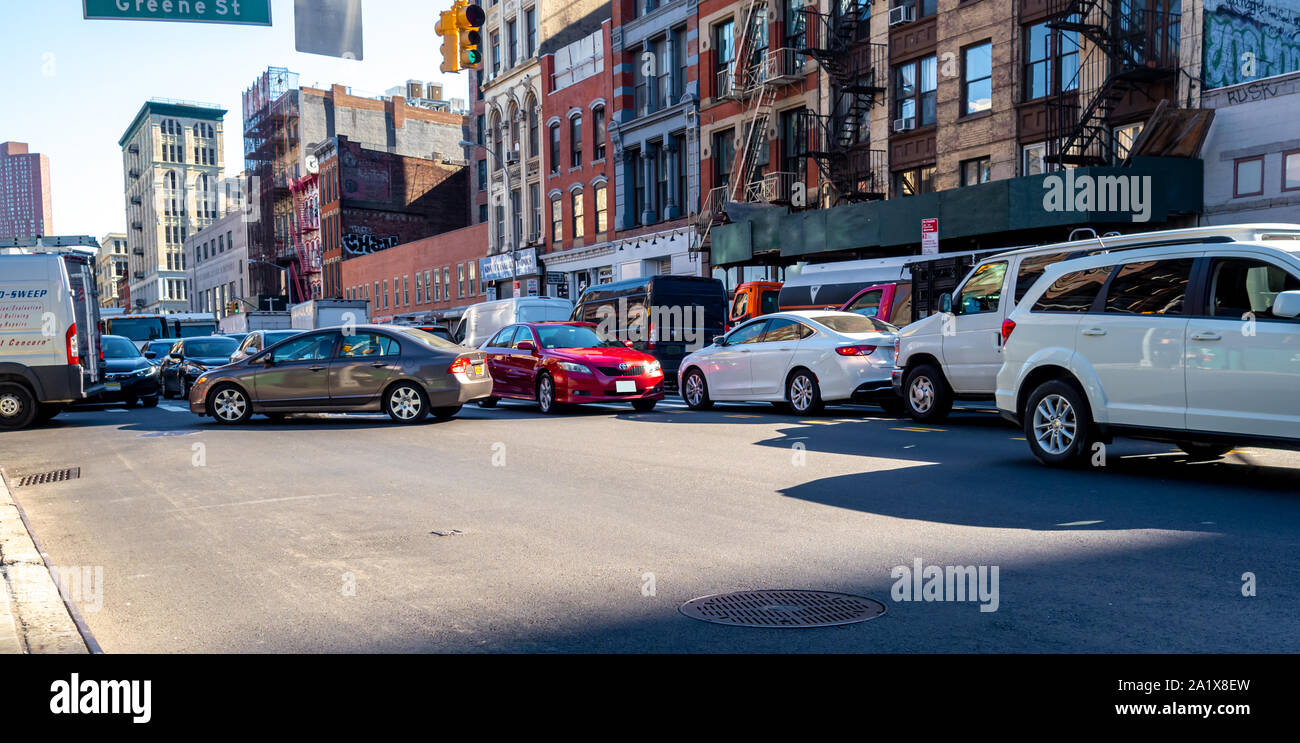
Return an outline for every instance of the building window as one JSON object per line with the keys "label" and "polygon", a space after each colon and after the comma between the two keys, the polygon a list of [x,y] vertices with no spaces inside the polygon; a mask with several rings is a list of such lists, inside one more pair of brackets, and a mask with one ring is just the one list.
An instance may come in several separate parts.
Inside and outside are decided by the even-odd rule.
{"label": "building window", "polygon": [[961,176],[960,186],[968,186],[988,182],[990,178],[991,166],[988,156],[962,161],[960,168]]}
{"label": "building window", "polygon": [[1282,154],[1282,190],[1287,191],[1300,190],[1300,150],[1292,150]]}
{"label": "building window", "polygon": [[934,192],[934,177],[936,169],[934,165],[929,165],[902,171],[895,173],[895,185],[894,190],[896,196],[907,196]]}
{"label": "building window", "polygon": [[477,145],[483,146],[486,144],[485,133],[485,127],[486,127],[484,115],[481,114],[476,117],[477,136],[476,141]]}
{"label": "building window", "polygon": [[963,90],[962,115],[970,115],[991,110],[992,78],[992,42],[985,42],[962,49],[963,63]]}
{"label": "building window", "polygon": [[478,214],[479,212],[478,223],[484,223],[488,221],[489,208],[487,204],[480,204]]}
{"label": "building window", "polygon": [[668,201],[668,186],[670,175],[668,167],[667,148],[661,143],[656,149],[655,156],[655,177],[656,183],[655,208],[663,219]]}
{"label": "building window", "polygon": [[675,160],[676,166],[676,172],[675,176],[677,181],[676,202],[680,215],[691,213],[687,206],[689,198],[687,175],[688,171],[687,160],[690,155],[688,151],[686,138],[685,134],[677,134],[672,136],[676,154]]}
{"label": "building window", "polygon": [[571,160],[571,167],[576,168],[580,167],[582,163],[582,120],[580,115],[571,117],[570,122]]}
{"label": "building window", "polygon": [[550,152],[550,172],[553,174],[559,174],[561,166],[561,137],[560,128],[558,123],[554,123],[549,126]]}
{"label": "building window", "polygon": [[529,105],[528,122],[529,136],[527,157],[536,157],[540,154],[539,149],[538,129],[540,115],[536,101],[532,100]]}
{"label": "building window", "polygon": [[551,226],[552,232],[551,236],[553,244],[559,245],[563,238],[563,233],[562,202],[558,195],[551,199]]}
{"label": "building window", "polygon": [[721,186],[728,185],[735,153],[734,144],[734,131],[730,129],[714,132],[712,136],[712,158],[714,165],[714,186]]}
{"label": "building window", "polygon": [[1043,174],[1049,170],[1045,161],[1046,149],[1046,143],[1041,142],[1022,147],[1022,159],[1021,176],[1027,176]]}
{"label": "building window", "polygon": [[1128,157],[1137,138],[1145,125],[1141,122],[1131,124],[1114,128],[1113,132],[1114,148],[1117,156],[1122,159]]}
{"label": "building window", "polygon": [[[724,80],[724,73],[729,73],[735,54],[734,21],[730,20],[713,26],[713,47],[715,62],[715,80]],[[715,95],[730,91],[715,91]]]}
{"label": "building window", "polygon": [[532,57],[537,52],[537,16],[535,8],[530,8],[525,11],[526,33],[526,57]]}
{"label": "building window", "polygon": [[471,295],[475,294],[476,270],[476,264],[473,260],[466,264],[469,291]]}
{"label": "building window", "polygon": [[[594,186],[594,198],[596,214],[596,231],[598,235],[602,235],[608,231],[608,222],[607,199],[606,185],[603,182]],[[1300,172],[1296,175],[1300,178]]]}
{"label": "building window", "polygon": [[507,37],[509,64],[511,68],[518,64],[518,49],[519,51],[517,23],[515,19],[510,19],[507,23]]}
{"label": "building window", "polygon": [[1024,96],[1027,101],[1064,91],[1076,90],[1078,86],[1079,37],[1077,31],[1053,30],[1044,22],[1026,27],[1024,31]]}
{"label": "building window", "polygon": [[1234,198],[1262,195],[1264,178],[1264,155],[1253,157],[1241,158],[1234,161]]}
{"label": "building window", "polygon": [[579,189],[571,193],[572,232],[574,240],[581,240],[584,236],[584,217],[583,194]]}
{"label": "building window", "polygon": [[895,94],[895,118],[903,120],[911,120],[916,128],[934,124],[936,120],[937,84],[937,62],[935,56],[929,56],[902,64],[896,67]]}
{"label": "building window", "polygon": [[465,267],[463,263],[457,265],[457,297],[462,299],[465,295]]}
{"label": "building window", "polygon": [[646,186],[646,177],[647,159],[637,150],[634,164],[635,180],[633,192],[634,197],[636,224],[646,224],[645,212],[653,208],[647,199]]}
{"label": "building window", "polygon": [[530,238],[529,242],[539,242],[543,239],[542,232],[542,201],[540,197],[540,184],[530,184],[529,189],[529,201],[532,208],[532,217],[530,227]]}
{"label": "building window", "polygon": [[780,113],[779,129],[781,156],[785,162],[782,167],[784,171],[801,175],[804,171],[804,159],[806,155],[807,138],[805,108],[798,108]]}
{"label": "building window", "polygon": [[417,305],[425,303],[424,302],[423,286],[421,280],[421,275],[417,272],[415,285],[416,303]]}
{"label": "building window", "polygon": [[389,308],[388,280],[384,278],[383,283],[383,305],[385,309]]}
{"label": "building window", "polygon": [[483,191],[487,189],[487,184],[488,180],[487,175],[487,163],[486,159],[481,159],[477,161],[477,168],[478,190]]}
{"label": "building window", "polygon": [[494,74],[500,74],[502,71],[500,43],[500,35],[498,31],[493,31],[490,35],[491,56],[492,64],[492,70]]}
{"label": "building window", "polygon": [[607,134],[606,130],[605,113],[605,109],[603,105],[597,105],[593,111],[593,124],[592,128],[593,134],[593,160],[598,161],[603,160],[606,154],[605,143]]}

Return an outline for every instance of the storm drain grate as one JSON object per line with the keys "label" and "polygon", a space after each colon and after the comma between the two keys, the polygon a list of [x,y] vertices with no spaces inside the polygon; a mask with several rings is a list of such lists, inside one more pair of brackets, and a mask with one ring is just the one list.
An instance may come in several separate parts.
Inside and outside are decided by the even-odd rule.
{"label": "storm drain grate", "polygon": [[866,597],[834,592],[806,590],[760,590],[756,591],[742,591],[696,598],[683,604],[678,610],[685,616],[708,622],[733,626],[790,628],[803,627],[826,627],[867,621],[883,614],[886,608],[883,603]]}
{"label": "storm drain grate", "polygon": [[29,486],[56,483],[80,478],[80,467],[73,467],[41,473],[21,476],[18,480],[16,487],[25,487]]}

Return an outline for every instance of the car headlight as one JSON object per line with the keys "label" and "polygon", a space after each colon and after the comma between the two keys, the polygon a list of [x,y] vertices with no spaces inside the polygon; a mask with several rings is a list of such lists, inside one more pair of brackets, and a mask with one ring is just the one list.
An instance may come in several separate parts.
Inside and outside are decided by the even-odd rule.
{"label": "car headlight", "polygon": [[145,369],[137,370],[134,374],[135,377],[149,377],[157,374],[157,367],[151,366]]}
{"label": "car headlight", "polygon": [[645,367],[645,374],[652,374],[661,372],[661,363],[656,360],[648,363]]}
{"label": "car headlight", "polygon": [[582,364],[570,362],[559,362],[559,367],[566,371],[577,373],[591,374],[592,372],[590,368]]}

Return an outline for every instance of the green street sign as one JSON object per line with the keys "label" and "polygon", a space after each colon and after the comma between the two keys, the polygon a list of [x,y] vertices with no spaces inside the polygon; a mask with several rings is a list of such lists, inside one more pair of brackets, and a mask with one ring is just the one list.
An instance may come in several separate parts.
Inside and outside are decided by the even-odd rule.
{"label": "green street sign", "polygon": [[192,22],[272,26],[270,0],[83,0],[83,15],[86,20],[130,20]]}

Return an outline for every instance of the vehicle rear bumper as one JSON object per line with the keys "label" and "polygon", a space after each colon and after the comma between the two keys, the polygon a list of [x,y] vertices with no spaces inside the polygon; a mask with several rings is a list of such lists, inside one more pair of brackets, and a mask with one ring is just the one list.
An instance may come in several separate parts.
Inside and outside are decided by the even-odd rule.
{"label": "vehicle rear bumper", "polygon": [[891,375],[891,386],[894,392],[894,394],[901,397],[903,393],[904,374],[904,370],[900,368],[892,370]]}
{"label": "vehicle rear bumper", "polygon": [[79,365],[52,365],[27,367],[34,378],[38,403],[62,403],[77,402],[102,391],[102,385],[94,385],[88,388],[83,388],[83,368]]}
{"label": "vehicle rear bumper", "polygon": [[853,402],[870,402],[887,399],[896,398],[896,393],[892,384],[891,380],[878,380],[863,383],[854,389],[851,398]]}
{"label": "vehicle rear bumper", "polygon": [[457,375],[458,384],[454,387],[438,390],[428,390],[430,401],[430,406],[435,408],[460,406],[473,401],[491,396],[493,385],[491,376],[485,374],[482,379],[475,379],[462,375]]}

